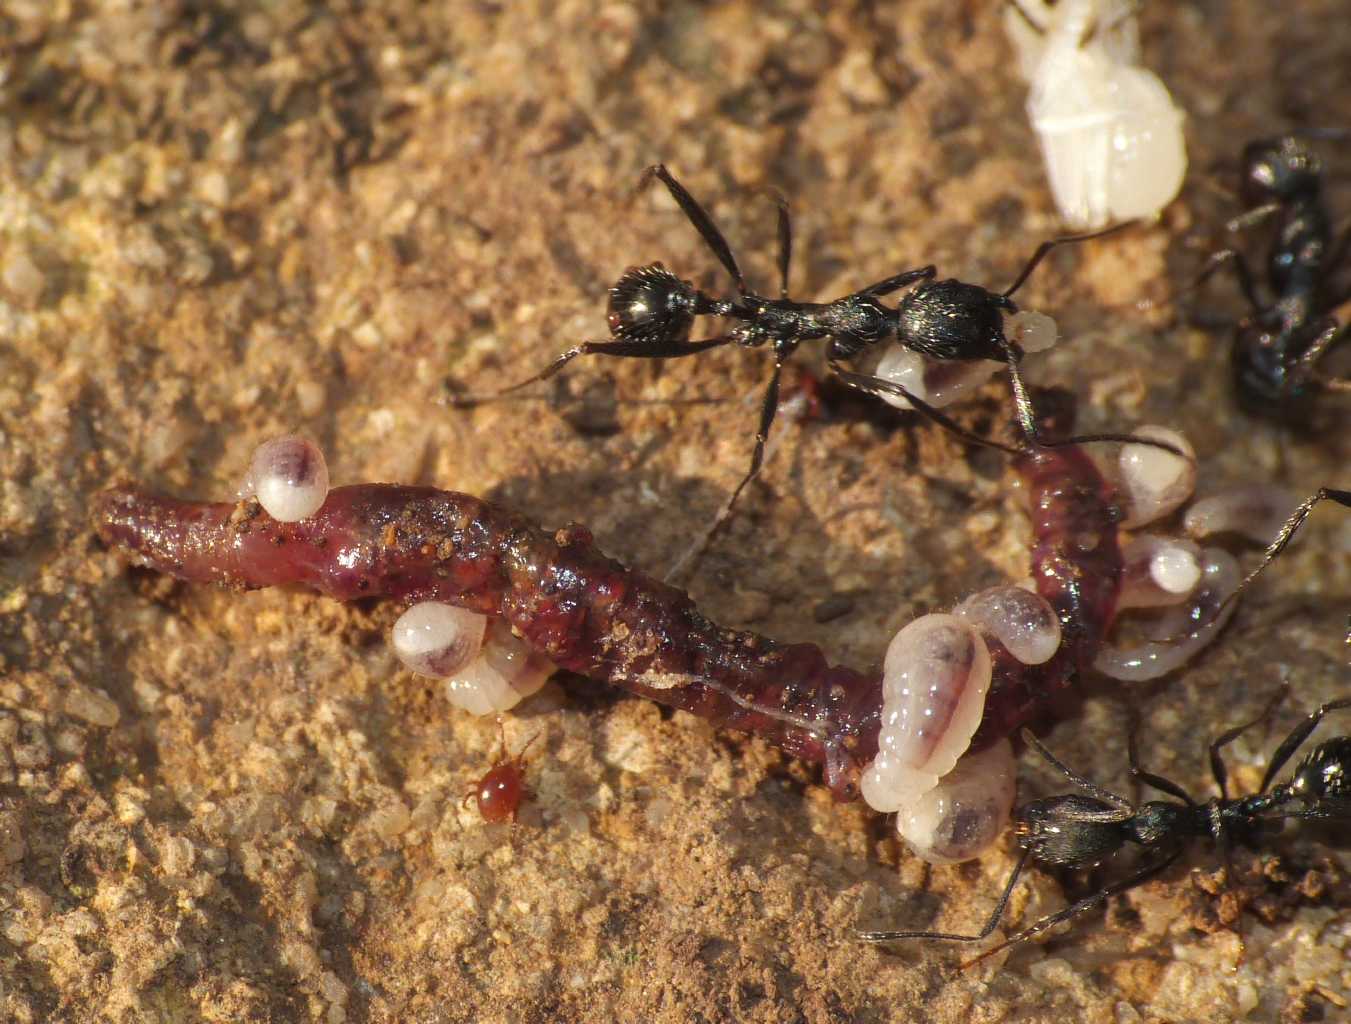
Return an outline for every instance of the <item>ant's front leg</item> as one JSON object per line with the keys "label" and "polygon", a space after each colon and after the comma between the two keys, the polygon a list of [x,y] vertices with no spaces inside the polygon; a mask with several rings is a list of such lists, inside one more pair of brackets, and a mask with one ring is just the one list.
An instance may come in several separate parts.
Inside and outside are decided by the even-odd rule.
{"label": "ant's front leg", "polygon": [[861,290],[858,294],[866,296],[879,297],[887,295],[908,285],[923,281],[932,280],[936,275],[936,266],[931,264],[922,268],[909,270],[882,280]]}
{"label": "ant's front leg", "polygon": [[898,383],[879,377],[854,372],[844,368],[838,360],[828,360],[828,366],[835,377],[848,387],[884,400],[886,396],[896,397],[906,400],[913,409],[969,443],[998,450],[1011,455],[1022,454],[1022,450],[976,434],[968,430],[935,407],[920,399]]}

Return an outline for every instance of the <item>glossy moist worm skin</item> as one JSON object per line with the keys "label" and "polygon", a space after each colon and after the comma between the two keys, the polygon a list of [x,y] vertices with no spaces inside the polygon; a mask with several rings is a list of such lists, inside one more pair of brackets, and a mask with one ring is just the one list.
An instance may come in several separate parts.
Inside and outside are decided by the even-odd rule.
{"label": "glossy moist worm skin", "polygon": [[1001,645],[987,637],[994,666],[991,688],[980,728],[972,740],[972,749],[981,749],[1052,709],[1079,673],[1089,668],[1115,617],[1123,574],[1123,563],[1116,524],[1120,517],[1116,494],[1081,448],[1072,446],[1034,451],[1019,457],[1014,463],[1029,493],[1033,540],[1030,566],[1037,591],[1057,611],[1062,627],[1062,643],[1052,658],[1040,665],[1022,665]]}
{"label": "glossy moist worm skin", "polygon": [[[517,513],[468,495],[422,487],[370,484],[335,488],[315,516],[297,523],[277,523],[254,502],[200,503],[171,499],[124,487],[105,492],[96,499],[93,518],[104,541],[136,552],[147,565],[183,579],[248,589],[297,582],[341,600],[380,595],[411,603],[435,599],[506,620],[531,647],[563,668],[734,728],[761,735],[794,756],[825,765],[825,781],[839,800],[856,799],[860,773],[876,756],[882,704],[882,678],[831,665],[816,645],[778,643],[753,633],[721,628],[699,613],[687,594],[609,559],[595,547],[588,529],[575,525],[548,532]],[[990,640],[994,677],[974,749],[990,744],[1051,707],[1054,699],[1092,659],[1114,613],[1121,572],[1112,492],[1081,450],[1042,449],[1015,460],[1031,497],[1034,540],[1032,567],[1038,590],[1061,617],[1064,638],[1060,650],[1045,664],[1027,667]]]}
{"label": "glossy moist worm skin", "polygon": [[160,497],[132,489],[115,489],[99,495],[94,512],[98,532],[106,542],[135,551],[151,567],[187,580],[249,588],[299,582],[340,600],[383,595],[409,602],[439,600],[485,614],[503,616],[528,644],[561,667],[701,716],[721,725],[762,735],[796,757],[825,764],[827,783],[839,799],[856,798],[858,773],[875,757],[881,702],[881,678],[829,665],[820,649],[811,644],[781,644],[752,633],[721,628],[702,616],[685,593],[623,566],[598,551],[584,526],[545,531],[517,513],[468,495],[420,487],[374,484],[335,488],[315,516],[297,523],[276,523],[254,503],[195,503]]}

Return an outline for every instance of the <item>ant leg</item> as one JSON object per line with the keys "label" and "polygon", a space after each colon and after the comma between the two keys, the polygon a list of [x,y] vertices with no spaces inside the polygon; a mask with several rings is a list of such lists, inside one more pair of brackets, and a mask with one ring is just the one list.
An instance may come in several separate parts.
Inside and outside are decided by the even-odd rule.
{"label": "ant leg", "polygon": [[1280,202],[1270,202],[1247,210],[1226,222],[1226,231],[1230,233],[1237,233],[1259,224],[1273,215],[1281,212],[1286,207]]}
{"label": "ant leg", "polygon": [[910,270],[891,276],[861,290],[858,294],[874,297],[882,297],[921,280],[931,280],[936,276],[937,270],[936,266],[931,264],[922,268]]}
{"label": "ant leg", "polygon": [[1218,618],[1227,606],[1236,600],[1240,594],[1250,586],[1284,550],[1313,509],[1324,500],[1330,500],[1351,510],[1351,490],[1342,490],[1323,487],[1299,505],[1282,526],[1275,538],[1265,551],[1260,562],[1247,576],[1243,578],[1217,609],[1214,618]]}
{"label": "ant leg", "polygon": [[1133,705],[1130,712],[1131,723],[1128,732],[1128,762],[1131,777],[1149,786],[1183,801],[1190,807],[1195,807],[1196,803],[1180,786],[1167,778],[1144,770],[1140,764],[1138,748],[1138,738],[1139,716]]}
{"label": "ant leg", "polygon": [[1332,711],[1351,707],[1351,698],[1344,698],[1326,703],[1310,714],[1284,739],[1273,755],[1259,792],[1266,792],[1276,775],[1295,752],[1308,738],[1324,716]]}
{"label": "ant leg", "polygon": [[1002,293],[1003,297],[1010,298],[1022,286],[1037,267],[1054,248],[1067,244],[1073,244],[1100,238],[1119,232],[1136,225],[1136,221],[1132,220],[1101,230],[1089,233],[1058,237],[1042,242],[1011,285]]}
{"label": "ant leg", "polygon": [[701,555],[721,530],[730,517],[732,510],[745,487],[755,478],[762,467],[766,445],[779,405],[781,372],[785,361],[790,352],[777,352],[774,368],[763,398],[755,445],[749,469],[718,513],[710,527],[699,540],[684,552],[668,571],[665,578],[666,582],[679,581],[688,566]]}
{"label": "ant leg", "polygon": [[704,241],[733,279],[739,292],[744,295],[748,290],[745,280],[723,235],[703,208],[669,172],[663,164],[656,164],[647,168],[640,179],[639,188],[643,188],[652,177],[660,180],[701,236]]}
{"label": "ant leg", "polygon": [[1209,745],[1208,752],[1211,768],[1222,799],[1228,800],[1227,785],[1227,769],[1220,755],[1220,751],[1244,732],[1270,718],[1289,692],[1288,684],[1282,684],[1268,701],[1262,712],[1252,720],[1227,730],[1221,734]]}
{"label": "ant leg", "polygon": [[1231,263],[1241,291],[1253,310],[1259,312],[1264,309],[1258,298],[1252,273],[1243,254],[1233,249],[1226,249],[1211,254],[1188,290],[1193,291],[1200,288],[1216,271],[1227,264]]}
{"label": "ant leg", "polygon": [[858,939],[870,943],[885,943],[906,939],[921,939],[955,941],[981,941],[990,935],[996,928],[1005,911],[1013,890],[1031,855],[1031,849],[1024,849],[1014,867],[999,899],[990,917],[980,931],[974,935],[925,931],[906,931],[884,930],[860,931],[855,934]]}
{"label": "ant leg", "polygon": [[777,189],[770,188],[769,194],[778,207],[777,223],[779,247],[778,258],[780,277],[780,299],[788,299],[789,272],[792,248],[792,236],[790,210],[786,199]]}
{"label": "ant leg", "polygon": [[961,965],[962,969],[967,969],[1008,947],[1027,940],[1057,924],[1073,918],[1095,906],[1106,902],[1110,897],[1137,887],[1164,870],[1179,858],[1184,848],[1179,846],[1166,856],[1149,864],[1119,882],[1104,887],[1093,894],[1080,900],[1063,910],[1047,916]]}
{"label": "ant leg", "polygon": [[695,354],[730,343],[733,339],[729,335],[715,338],[697,341],[625,341],[585,342],[564,352],[540,373],[501,390],[498,394],[503,395],[535,383],[551,378],[577,357],[594,354],[635,358],[676,358]]}
{"label": "ant leg", "polygon": [[1045,35],[1047,27],[1044,21],[1039,21],[1025,8],[1020,0],[1007,0],[1008,5],[1013,8],[1032,31],[1039,35]]}
{"label": "ant leg", "polygon": [[1314,371],[1314,367],[1324,354],[1341,339],[1347,329],[1331,316],[1321,321],[1321,332],[1314,342],[1296,361],[1291,374],[1291,381],[1293,385],[1303,380],[1317,377]]}
{"label": "ant leg", "polygon": [[1074,785],[1088,792],[1099,800],[1110,804],[1123,811],[1132,811],[1132,806],[1130,801],[1101,787],[1080,775],[1062,762],[1042,744],[1029,729],[1023,728],[1020,733],[1023,740],[1052,766]]}
{"label": "ant leg", "polygon": [[1023,432],[1030,444],[1036,447],[1051,448],[1102,442],[1113,442],[1145,445],[1167,451],[1190,462],[1192,458],[1169,442],[1127,434],[1111,433],[1080,434],[1065,438],[1048,439],[1043,436],[1038,426],[1035,409],[1021,371],[1022,351],[1014,344],[1006,339],[1001,339],[1018,421]]}
{"label": "ant leg", "polygon": [[932,405],[918,398],[901,385],[882,378],[857,373],[844,369],[838,361],[831,360],[827,363],[832,373],[846,386],[878,398],[888,395],[905,399],[915,410],[969,443],[998,450],[1013,455],[1023,454],[1023,450],[973,433],[964,428]]}

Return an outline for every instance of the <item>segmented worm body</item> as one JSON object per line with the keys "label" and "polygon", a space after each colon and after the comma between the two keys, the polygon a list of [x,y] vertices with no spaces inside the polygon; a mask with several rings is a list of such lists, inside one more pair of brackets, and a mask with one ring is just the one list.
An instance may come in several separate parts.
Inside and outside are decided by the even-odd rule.
{"label": "segmented worm body", "polygon": [[[733,728],[761,735],[793,756],[825,765],[825,782],[840,801],[857,798],[860,774],[876,756],[883,702],[882,678],[831,664],[812,643],[783,644],[749,632],[722,628],[702,615],[685,593],[605,557],[582,525],[547,531],[514,511],[466,494],[413,486],[367,484],[332,489],[319,512],[299,522],[277,522],[253,502],[199,503],[157,496],[130,487],[100,494],[93,514],[102,539],[135,552],[151,567],[183,579],[249,589],[298,582],[339,600],[382,595],[409,603],[439,601],[505,620],[533,650],[563,668]],[[989,745],[1052,707],[1051,702],[1092,659],[1115,612],[1121,569],[1113,491],[1079,448],[1030,451],[1015,461],[1031,498],[1034,538],[1032,573],[1038,590],[1060,617],[1065,642],[1043,665],[1024,665],[997,642],[989,642],[995,673],[974,748]]]}

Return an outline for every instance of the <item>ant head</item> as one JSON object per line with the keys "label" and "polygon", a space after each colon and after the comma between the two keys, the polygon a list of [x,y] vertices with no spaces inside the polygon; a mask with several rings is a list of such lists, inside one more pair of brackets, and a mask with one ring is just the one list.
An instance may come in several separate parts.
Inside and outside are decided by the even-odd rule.
{"label": "ant head", "polygon": [[1319,192],[1322,167],[1319,157],[1301,140],[1292,135],[1279,138],[1257,141],[1246,146],[1243,153],[1243,175],[1239,190],[1246,205],[1255,207],[1274,202],[1282,202],[1315,196]]}
{"label": "ant head", "polygon": [[659,263],[628,269],[611,288],[608,306],[608,322],[611,333],[616,339],[657,343],[680,341],[688,338],[696,311],[697,292],[691,284],[678,278]]}

